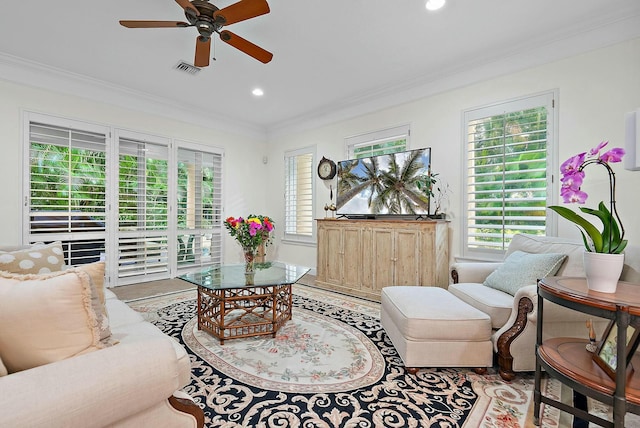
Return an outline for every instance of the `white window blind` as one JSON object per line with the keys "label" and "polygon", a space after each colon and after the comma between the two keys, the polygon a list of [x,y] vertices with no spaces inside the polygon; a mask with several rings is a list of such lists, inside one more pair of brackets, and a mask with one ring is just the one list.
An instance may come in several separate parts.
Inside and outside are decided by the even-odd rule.
{"label": "white window blind", "polygon": [[119,159],[118,164],[119,190],[118,195],[118,278],[155,275],[158,279],[168,277],[169,269],[169,240],[168,203],[169,181],[168,158],[169,152],[168,145],[128,138],[119,135],[118,140]]}
{"label": "white window blind", "polygon": [[29,135],[28,207],[29,213],[27,238],[30,243],[41,241],[48,242],[62,240],[66,262],[70,265],[84,264],[99,260],[105,252],[106,232],[105,222],[106,190],[106,130],[96,130],[95,125],[90,131],[69,121],[62,121],[60,126],[30,120],[31,116],[27,115]]}
{"label": "white window blind", "polygon": [[545,235],[547,226],[546,217],[547,198],[550,193],[552,177],[548,171],[553,164],[551,155],[553,94],[548,94],[465,112],[465,117],[467,164],[465,172],[466,192],[466,255],[495,252],[503,253],[515,234]]}
{"label": "white window blind", "polygon": [[409,144],[410,130],[409,124],[372,132],[358,135],[345,138],[345,143],[347,150],[347,159],[354,159],[394,153],[407,150]]}
{"label": "white window blind", "polygon": [[180,269],[221,263],[222,231],[222,154],[184,148],[178,148],[177,176],[178,180],[177,193],[177,229],[178,251],[177,262]]}
{"label": "white window blind", "polygon": [[168,138],[25,111],[24,132],[24,241],[28,243],[62,241],[67,265],[77,265],[104,259],[106,263],[105,281],[110,286],[166,278],[185,268],[221,262],[222,150],[211,147],[179,142],[174,143]]}
{"label": "white window blind", "polygon": [[285,238],[306,241],[313,239],[313,186],[314,170],[313,166],[314,158],[314,153],[310,150],[302,150],[298,151],[285,153]]}

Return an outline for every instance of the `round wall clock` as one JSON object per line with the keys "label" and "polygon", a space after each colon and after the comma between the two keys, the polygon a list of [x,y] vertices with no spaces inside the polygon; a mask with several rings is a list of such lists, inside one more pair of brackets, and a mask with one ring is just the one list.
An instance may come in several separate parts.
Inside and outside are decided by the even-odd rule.
{"label": "round wall clock", "polygon": [[333,179],[336,174],[337,169],[336,164],[333,160],[328,159],[323,156],[318,165],[318,175],[321,179],[326,180]]}

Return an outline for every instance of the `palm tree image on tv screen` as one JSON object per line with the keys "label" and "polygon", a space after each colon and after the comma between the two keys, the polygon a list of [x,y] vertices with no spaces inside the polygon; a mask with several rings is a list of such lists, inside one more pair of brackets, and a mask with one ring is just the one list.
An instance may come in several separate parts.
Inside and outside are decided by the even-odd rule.
{"label": "palm tree image on tv screen", "polygon": [[404,215],[429,215],[429,194],[425,186],[425,179],[429,177],[431,161],[431,148],[425,148],[396,153],[342,161],[338,162],[337,214],[347,216]]}

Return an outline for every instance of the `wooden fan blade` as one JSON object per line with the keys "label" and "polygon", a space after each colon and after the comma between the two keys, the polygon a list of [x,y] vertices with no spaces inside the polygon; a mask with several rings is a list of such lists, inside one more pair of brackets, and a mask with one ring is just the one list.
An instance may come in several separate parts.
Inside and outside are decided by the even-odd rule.
{"label": "wooden fan blade", "polygon": [[123,26],[129,28],[166,28],[187,27],[191,25],[185,22],[177,21],[151,21],[129,20],[120,20],[119,23]]}
{"label": "wooden fan blade", "polygon": [[273,57],[273,54],[237,35],[227,30],[220,31],[220,39],[230,45],[253,57],[254,58],[263,63],[267,63],[271,61]]}
{"label": "wooden fan blade", "polygon": [[213,18],[224,25],[228,25],[265,14],[270,12],[269,6],[266,0],[242,0],[225,8],[219,10],[213,13]]}
{"label": "wooden fan blade", "polygon": [[194,65],[197,67],[205,67],[209,65],[210,48],[211,42],[211,38],[205,38],[201,36],[197,36]]}
{"label": "wooden fan blade", "polygon": [[191,9],[196,15],[200,15],[200,13],[198,9],[188,0],[176,0],[177,3],[184,9]]}

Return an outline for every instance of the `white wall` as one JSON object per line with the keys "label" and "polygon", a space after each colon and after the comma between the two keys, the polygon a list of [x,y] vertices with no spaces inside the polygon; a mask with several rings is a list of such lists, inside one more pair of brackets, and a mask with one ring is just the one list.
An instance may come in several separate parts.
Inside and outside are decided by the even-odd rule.
{"label": "white wall", "polygon": [[[273,167],[269,171],[275,197],[268,199],[266,212],[281,213],[275,220],[282,222],[282,158],[284,151],[317,144],[319,158],[325,156],[337,161],[345,158],[344,137],[385,128],[404,123],[411,123],[411,148],[432,146],[433,169],[449,182],[453,192],[448,213],[451,219],[451,255],[457,256],[461,254],[462,200],[462,110],[555,89],[559,89],[559,160],[563,161],[573,155],[587,150],[604,140],[610,140],[610,147],[624,146],[624,113],[640,108],[640,38],[624,43],[560,61],[493,79],[373,113],[310,130],[273,137],[269,143]],[[617,194],[618,209],[631,244],[640,245],[640,223],[635,216],[640,210],[640,199],[636,196],[640,187],[640,172],[625,171],[619,163],[615,168],[618,183]],[[591,166],[584,188],[590,195],[587,206],[595,206],[599,200],[608,200],[606,173]],[[280,243],[277,247],[277,258],[316,267],[315,248]],[[328,183],[316,179],[316,218],[324,217],[323,205],[329,200]],[[579,239],[579,234],[575,228],[564,220],[559,220],[559,235]]]}
{"label": "white wall", "polygon": [[[255,187],[266,173],[267,167],[262,161],[267,152],[266,142],[261,139],[247,136],[240,136],[178,121],[125,109],[71,95],[62,94],[0,80],[0,182],[5,183],[2,187],[2,206],[0,210],[0,245],[17,245],[22,243],[22,220],[23,112],[32,111],[76,120],[97,123],[221,148],[225,151],[224,191],[226,215],[239,215],[262,212],[267,195]],[[228,235],[225,244],[225,260],[239,261],[243,258],[239,247]]]}
{"label": "white wall", "polygon": [[[78,96],[61,94],[0,80],[0,180],[3,184],[0,223],[0,245],[21,244],[22,204],[22,111],[32,111],[114,126],[225,148],[225,215],[243,215],[251,212],[274,216],[278,238],[269,250],[270,258],[316,267],[316,247],[281,243],[283,217],[283,156],[285,151],[315,145],[318,159],[324,156],[336,160],[345,159],[344,137],[411,122],[413,148],[429,146],[433,148],[433,168],[451,184],[453,192],[450,205],[452,255],[460,255],[461,206],[462,110],[554,89],[559,89],[559,144],[560,160],[590,148],[606,138],[614,146],[624,145],[623,117],[625,113],[640,107],[640,38],[597,51],[493,79],[351,119],[305,131],[280,135],[265,143],[258,137],[241,136],[89,100]],[[618,205],[630,242],[640,246],[640,224],[635,217],[640,210],[637,194],[640,183],[640,172],[630,172],[616,165],[618,184]],[[589,206],[607,198],[605,172],[587,171],[586,189],[590,195]],[[329,183],[316,179],[316,218],[324,217],[323,205],[329,200]],[[225,243],[225,260],[241,261],[240,248],[228,237]],[[561,219],[559,235],[578,238],[576,229]],[[266,165],[261,161],[266,154],[269,160]]]}

